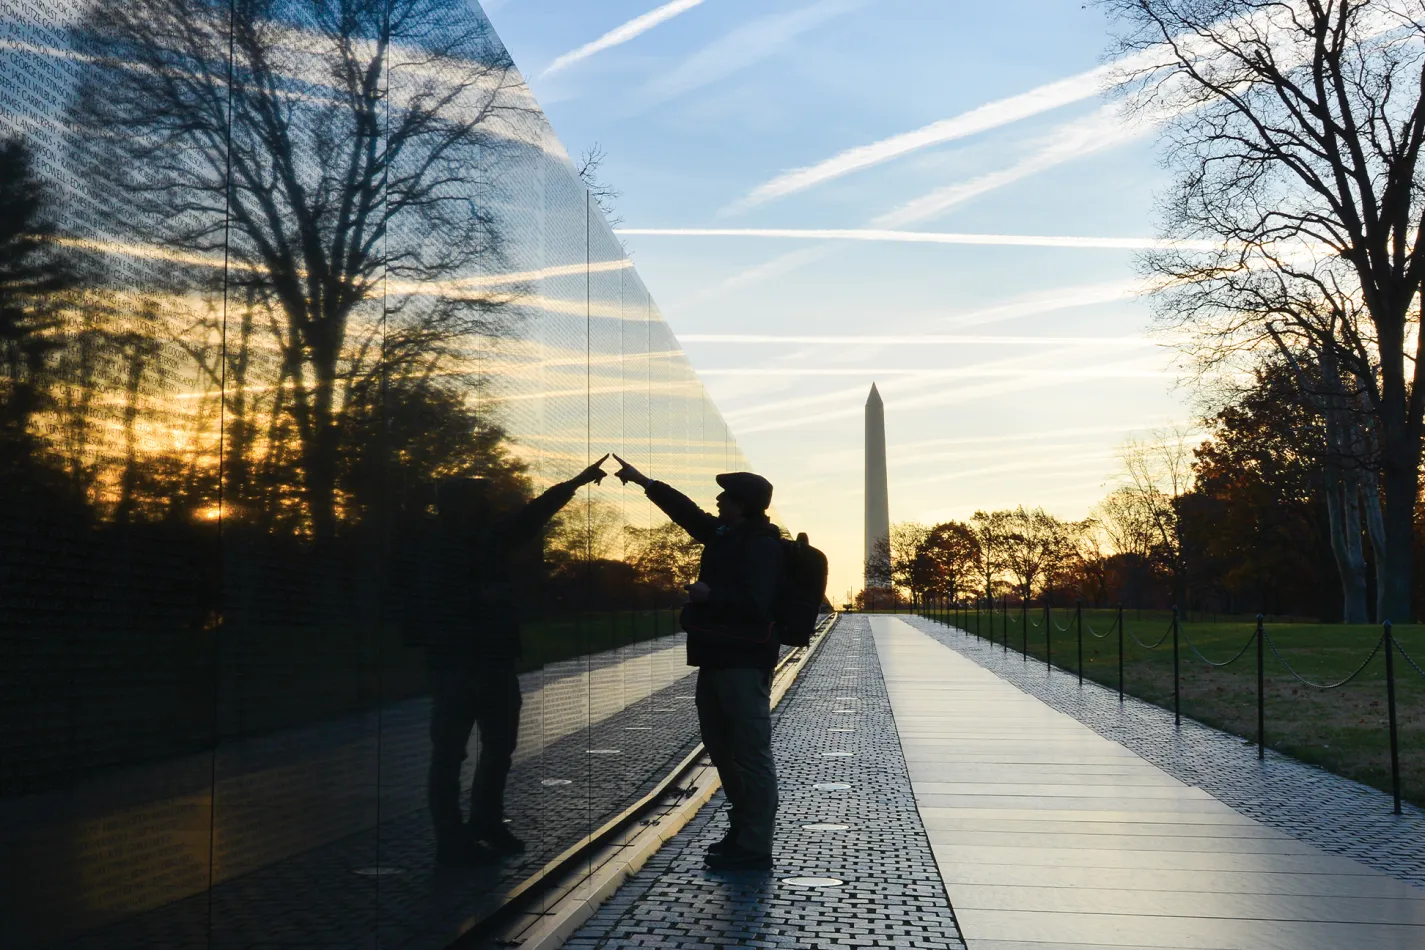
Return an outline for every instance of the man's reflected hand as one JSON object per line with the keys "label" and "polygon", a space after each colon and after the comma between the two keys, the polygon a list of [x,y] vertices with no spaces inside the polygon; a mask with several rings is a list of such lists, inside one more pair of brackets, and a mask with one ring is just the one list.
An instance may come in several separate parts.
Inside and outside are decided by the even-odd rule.
{"label": "man's reflected hand", "polygon": [[609,454],[606,454],[578,475],[578,481],[580,485],[592,483],[598,484],[608,474],[601,469],[603,462],[609,458]]}
{"label": "man's reflected hand", "polygon": [[614,474],[626,485],[631,482],[645,489],[651,483],[651,479],[644,475],[628,462],[614,454],[613,457],[622,467]]}
{"label": "man's reflected hand", "polygon": [[699,581],[687,587],[689,598],[692,603],[704,603],[709,600],[711,593],[711,588],[704,582]]}

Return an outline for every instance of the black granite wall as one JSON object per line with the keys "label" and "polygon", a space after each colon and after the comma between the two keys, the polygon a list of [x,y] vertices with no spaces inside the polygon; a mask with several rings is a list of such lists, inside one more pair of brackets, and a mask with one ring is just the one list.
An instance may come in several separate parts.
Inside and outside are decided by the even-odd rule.
{"label": "black granite wall", "polygon": [[[710,503],[713,473],[747,466],[483,13],[463,0],[0,0],[0,858],[5,946],[439,946],[512,886],[623,806],[694,739],[675,611],[695,551],[638,493],[611,480],[583,487],[528,543],[491,549],[489,539],[533,498],[611,450]],[[505,812],[526,853],[436,868],[426,797],[431,671],[512,662],[524,703]],[[481,501],[467,518],[436,502],[441,485],[474,478]],[[518,627],[518,657],[495,631],[502,617]],[[482,748],[478,728],[468,742],[465,782]]]}

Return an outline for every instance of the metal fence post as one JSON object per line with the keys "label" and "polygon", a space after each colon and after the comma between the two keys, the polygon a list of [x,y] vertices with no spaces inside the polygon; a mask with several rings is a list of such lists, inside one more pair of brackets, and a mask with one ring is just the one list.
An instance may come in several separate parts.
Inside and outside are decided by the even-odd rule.
{"label": "metal fence post", "polygon": [[1046,671],[1052,670],[1052,621],[1048,599],[1047,595],[1044,599],[1044,621],[1046,636]]}
{"label": "metal fence post", "polygon": [[1180,676],[1179,653],[1178,618],[1178,608],[1174,605],[1172,613],[1173,657],[1174,701],[1175,726],[1180,726]]}
{"label": "metal fence post", "polygon": [[1002,615],[1003,641],[1003,653],[1007,654],[1008,636],[1008,615],[1007,594],[1001,599]]}
{"label": "metal fence post", "polygon": [[1265,731],[1264,692],[1264,629],[1263,616],[1258,613],[1256,626],[1257,650],[1257,750],[1259,760],[1264,758]]}
{"label": "metal fence post", "polygon": [[1401,791],[1398,748],[1398,737],[1394,671],[1392,623],[1387,620],[1384,625],[1389,732],[1392,787],[1394,802],[1393,814],[1401,815]]}
{"label": "metal fence post", "polygon": [[1021,621],[1022,644],[1021,649],[1023,662],[1027,662],[1027,632],[1028,628],[1027,611],[1027,598],[1021,598]]}
{"label": "metal fence post", "polygon": [[1118,606],[1117,626],[1118,630],[1118,694],[1119,702],[1122,703],[1124,698],[1124,624],[1123,607],[1121,602]]}
{"label": "metal fence post", "polygon": [[1079,599],[1076,605],[1077,649],[1077,662],[1078,682],[1081,687],[1083,680],[1083,604],[1082,599]]}

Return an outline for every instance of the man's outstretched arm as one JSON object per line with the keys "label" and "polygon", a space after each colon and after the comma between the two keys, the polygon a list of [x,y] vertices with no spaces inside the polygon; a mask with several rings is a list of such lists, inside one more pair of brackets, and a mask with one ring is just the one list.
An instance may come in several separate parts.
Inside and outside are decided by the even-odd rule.
{"label": "man's outstretched arm", "polygon": [[549,522],[573,497],[579,488],[590,483],[598,483],[606,474],[600,466],[609,457],[607,454],[574,477],[555,485],[529,502],[504,525],[500,528],[499,533],[506,544],[512,547],[522,544],[538,536]]}
{"label": "man's outstretched arm", "polygon": [[643,488],[648,498],[664,512],[672,521],[680,526],[698,543],[706,544],[715,536],[719,525],[718,517],[703,510],[687,496],[665,483],[650,479],[627,462],[615,455],[615,459],[622,466],[615,474],[625,485],[631,482]]}

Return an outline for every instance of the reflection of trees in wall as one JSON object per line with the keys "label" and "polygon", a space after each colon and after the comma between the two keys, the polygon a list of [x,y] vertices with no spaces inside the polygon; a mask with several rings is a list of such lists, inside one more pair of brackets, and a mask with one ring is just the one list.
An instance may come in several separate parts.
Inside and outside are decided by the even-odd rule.
{"label": "reflection of trees in wall", "polygon": [[649,528],[625,527],[630,562],[650,587],[673,598],[678,598],[685,587],[697,579],[701,555],[701,546],[690,539],[685,531],[671,521]]}
{"label": "reflection of trees in wall", "polygon": [[[331,537],[346,508],[359,508],[361,485],[342,481],[361,467],[344,458],[356,449],[345,439],[393,387],[408,404],[429,393],[428,413],[451,410],[460,388],[443,376],[476,339],[503,333],[509,293],[479,291],[459,282],[499,257],[499,237],[490,199],[495,161],[512,147],[513,126],[526,112],[508,57],[485,21],[454,0],[399,0],[389,3],[240,0],[236,4],[170,0],[95,0],[75,34],[87,64],[71,115],[85,170],[106,213],[103,226],[125,242],[160,248],[173,261],[176,290],[226,290],[224,348],[204,354],[210,380],[244,381],[222,389],[229,438],[228,469],[241,489],[256,458],[271,471],[299,475],[303,526],[317,537]],[[276,363],[262,375],[253,372],[259,355]],[[253,417],[262,402],[270,415],[265,425]]]}
{"label": "reflection of trees in wall", "polygon": [[47,218],[46,195],[33,173],[29,147],[19,139],[0,142],[0,465],[17,466],[30,462],[35,446],[31,426],[35,414],[49,407],[53,353],[63,345],[55,333],[61,322],[56,297],[74,285],[78,276],[54,243],[54,227]]}

